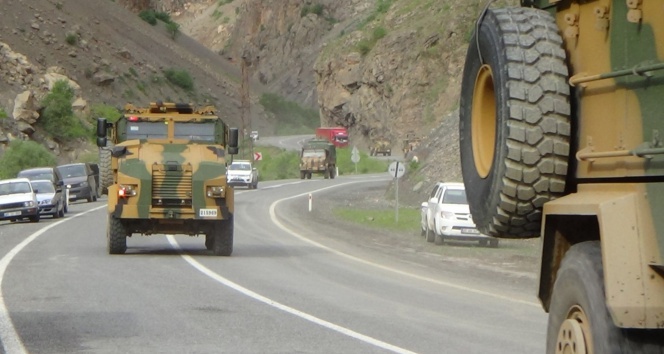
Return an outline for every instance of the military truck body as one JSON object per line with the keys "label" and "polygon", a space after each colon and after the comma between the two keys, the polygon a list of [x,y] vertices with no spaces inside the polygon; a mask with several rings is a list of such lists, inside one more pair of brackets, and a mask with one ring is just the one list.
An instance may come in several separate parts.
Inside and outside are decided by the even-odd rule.
{"label": "military truck body", "polygon": [[460,107],[460,146],[463,177],[473,218],[481,231],[497,237],[512,238],[542,237],[543,246],[538,296],[549,316],[546,352],[605,353],[664,353],[664,218],[664,145],[660,133],[664,124],[664,2],[644,0],[606,0],[586,1],[524,0],[519,8],[486,9],[479,19],[469,46],[463,77]]}
{"label": "military truck body", "polygon": [[237,153],[238,130],[234,128],[229,129],[211,106],[196,110],[190,105],[158,102],[142,109],[129,104],[125,107],[123,116],[115,123],[109,123],[100,117],[97,127],[97,144],[100,148],[101,174],[111,174],[112,183],[107,188],[109,221],[107,234],[109,253],[124,253],[126,249],[126,238],[137,232],[144,235],[167,234],[206,235],[206,247],[218,255],[228,255],[232,252],[233,232],[234,195],[226,180],[226,163],[230,155]]}
{"label": "military truck body", "polygon": [[372,144],[370,150],[370,155],[373,156],[381,155],[384,156],[391,156],[391,143],[389,139],[382,137],[373,139]]}
{"label": "military truck body", "polygon": [[325,179],[330,178],[332,179],[336,177],[336,150],[335,145],[326,140],[320,139],[311,139],[304,144],[301,150],[300,157],[300,179],[311,179],[312,174],[322,174]]}

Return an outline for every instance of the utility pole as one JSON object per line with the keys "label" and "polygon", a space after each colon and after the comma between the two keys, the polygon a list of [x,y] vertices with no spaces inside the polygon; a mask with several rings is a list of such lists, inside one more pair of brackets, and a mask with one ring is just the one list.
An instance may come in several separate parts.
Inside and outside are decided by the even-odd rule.
{"label": "utility pole", "polygon": [[[249,88],[250,76],[250,69],[258,64],[259,57],[252,54],[252,50],[245,48],[243,52],[241,64],[241,73],[242,77],[241,88],[241,104],[242,134],[243,143],[248,133],[250,135],[252,131],[250,108],[250,92]],[[253,139],[249,135],[249,149],[250,155],[249,160],[254,161],[254,154]],[[242,158],[245,159],[243,149]]]}

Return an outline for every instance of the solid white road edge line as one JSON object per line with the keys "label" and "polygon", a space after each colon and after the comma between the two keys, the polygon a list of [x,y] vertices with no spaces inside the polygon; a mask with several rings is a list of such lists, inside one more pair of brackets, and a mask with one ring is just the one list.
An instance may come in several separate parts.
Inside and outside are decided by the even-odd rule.
{"label": "solid white road edge line", "polygon": [[[291,314],[316,324],[372,345],[397,353],[410,354],[414,352],[393,345],[351,330],[347,328],[337,325],[296,309],[280,303],[257,293],[227,279],[216,273],[192,258],[192,256],[181,254],[180,256],[193,267],[205,275],[221,284],[239,292],[249,297],[275,308]],[[182,251],[178,243],[172,235],[167,235],[169,243],[178,251]]]}
{"label": "solid white road edge line", "polygon": [[329,189],[335,188],[354,183],[358,183],[377,182],[374,180],[363,180],[343,183],[326,187],[277,200],[271,204],[269,212],[272,220],[278,227],[295,237],[305,242],[351,260],[390,272],[427,282],[477,294],[511,302],[533,306],[540,307],[539,303],[518,299],[465,286],[418,275],[406,272],[380,264],[368,261],[339,251],[312,240],[283,225],[278,219],[275,212],[276,207],[280,202],[305,196],[323,191]]}
{"label": "solid white road edge line", "polygon": [[45,232],[54,227],[60,224],[102,208],[106,208],[106,205],[103,205],[78,214],[72,215],[57,222],[50,224],[34,233],[29,236],[17,245],[0,260],[0,341],[4,349],[5,353],[11,354],[20,353],[27,353],[27,352],[12,322],[7,309],[1,289],[2,283],[7,267],[14,257],[30,243]]}

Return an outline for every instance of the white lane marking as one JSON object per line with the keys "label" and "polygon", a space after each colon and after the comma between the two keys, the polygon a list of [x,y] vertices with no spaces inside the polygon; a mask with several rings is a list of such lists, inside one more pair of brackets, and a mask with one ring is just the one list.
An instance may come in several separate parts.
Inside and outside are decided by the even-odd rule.
{"label": "white lane marking", "polygon": [[108,207],[103,205],[78,214],[76,214],[49,225],[37,231],[29,236],[17,245],[0,260],[0,341],[4,349],[5,353],[13,354],[18,353],[27,353],[27,352],[10,318],[4,299],[4,295],[1,290],[1,286],[4,279],[5,273],[9,264],[17,254],[21,251],[30,243],[45,232],[54,227],[60,224],[99,209]]}
{"label": "white lane marking", "polygon": [[365,260],[334,249],[312,240],[283,225],[277,218],[275,211],[277,204],[283,201],[297,198],[307,196],[311,193],[315,193],[353,183],[374,182],[376,181],[354,181],[326,187],[277,200],[270,205],[270,216],[273,222],[281,229],[295,237],[305,242],[343,257],[357,262],[384,270],[423,281],[448,287],[472,293],[495,298],[511,302],[533,306],[540,307],[540,303],[518,299],[489,292],[449,282],[439,280],[406,272],[401,270]]}
{"label": "white lane marking", "polygon": [[[261,295],[225,278],[206,267],[188,255],[181,254],[180,256],[193,267],[205,275],[219,283],[258,301],[324,327],[375,346],[397,353],[415,353],[408,350],[379,340],[324,320],[309,314],[283,304]],[[166,235],[169,242],[177,251],[183,251],[172,235]]]}

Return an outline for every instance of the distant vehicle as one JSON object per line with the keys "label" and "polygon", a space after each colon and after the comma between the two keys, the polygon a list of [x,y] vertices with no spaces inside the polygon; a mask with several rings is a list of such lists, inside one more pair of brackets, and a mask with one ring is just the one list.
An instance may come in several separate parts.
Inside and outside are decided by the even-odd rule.
{"label": "distant vehicle", "polygon": [[49,180],[34,180],[30,182],[34,192],[35,192],[39,208],[39,212],[41,216],[48,215],[52,216],[54,218],[59,218],[64,216],[65,201],[61,193],[57,194],[52,182]]}
{"label": "distant vehicle", "polygon": [[100,195],[100,190],[98,190],[99,182],[99,170],[97,164],[83,163],[74,163],[70,164],[62,165],[56,167],[62,176],[65,184],[68,190],[69,197],[69,201],[74,201],[84,199],[90,202],[96,201],[98,196]]}
{"label": "distant vehicle", "polygon": [[228,166],[227,171],[227,183],[231,186],[245,186],[250,189],[256,189],[258,185],[258,173],[257,169],[253,167],[251,162],[247,160],[235,160]]}
{"label": "distant vehicle", "polygon": [[255,141],[258,140],[259,140],[259,135],[258,131],[255,130],[250,133],[250,138]]}
{"label": "distant vehicle", "polygon": [[23,170],[18,173],[16,177],[22,177],[26,178],[30,180],[42,180],[44,179],[51,180],[54,185],[54,188],[57,194],[64,195],[65,205],[65,213],[69,212],[68,211],[69,201],[67,197],[68,191],[65,186],[63,177],[59,171],[54,167],[37,167]]}
{"label": "distant vehicle", "polygon": [[39,209],[37,199],[30,182],[27,178],[15,178],[15,179],[0,180],[0,220],[6,220],[15,221],[27,218],[32,222],[38,222],[40,219]]}
{"label": "distant vehicle", "polygon": [[386,156],[391,156],[391,144],[390,140],[384,137],[378,137],[372,140],[372,145],[370,149],[370,156],[375,156],[379,155]]}
{"label": "distant vehicle", "polygon": [[344,147],[348,146],[349,142],[348,133],[346,128],[342,127],[320,127],[316,129],[316,139],[323,139],[327,140],[331,143],[336,147]]}
{"label": "distant vehicle", "polygon": [[335,145],[326,140],[318,139],[313,139],[306,141],[301,150],[300,157],[300,179],[311,179],[313,173],[322,174],[325,179],[332,179],[336,177],[336,150]]}
{"label": "distant vehicle", "polygon": [[498,239],[480,233],[472,219],[466,197],[465,187],[463,183],[445,183],[439,182],[434,186],[427,202],[423,202],[421,206],[421,221],[422,235],[426,236],[426,241],[441,244],[446,240],[479,241],[480,245],[485,246],[497,247],[499,242]]}

